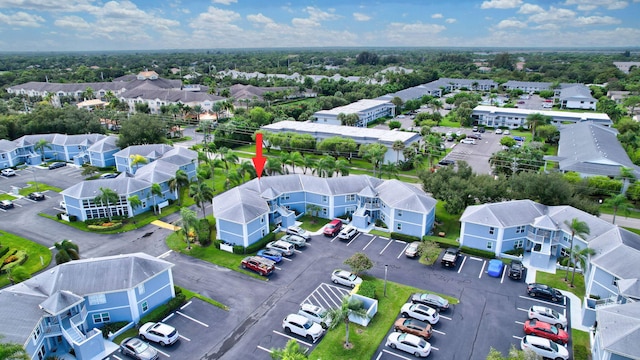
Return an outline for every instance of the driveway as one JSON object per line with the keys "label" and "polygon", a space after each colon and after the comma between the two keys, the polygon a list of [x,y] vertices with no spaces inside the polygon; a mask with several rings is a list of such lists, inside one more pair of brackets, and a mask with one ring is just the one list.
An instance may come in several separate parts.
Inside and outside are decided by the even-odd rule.
{"label": "driveway", "polygon": [[[491,174],[491,168],[489,163],[489,159],[493,153],[501,150],[500,139],[505,135],[500,135],[496,134],[492,131],[487,131],[482,134],[482,140],[477,140],[475,145],[469,144],[464,144],[457,142],[445,142],[445,146],[451,150],[445,158],[456,161],[466,161],[471,167],[476,174]],[[460,131],[468,136],[473,133],[471,129],[461,128],[434,127],[433,131],[439,133],[456,132]]]}

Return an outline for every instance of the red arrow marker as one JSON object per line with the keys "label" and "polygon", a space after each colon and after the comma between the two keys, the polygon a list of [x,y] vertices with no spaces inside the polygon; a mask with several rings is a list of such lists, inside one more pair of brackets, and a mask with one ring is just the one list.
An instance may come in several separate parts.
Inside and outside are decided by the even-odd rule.
{"label": "red arrow marker", "polygon": [[258,178],[260,178],[264,169],[265,163],[266,161],[266,157],[263,157],[262,152],[262,142],[263,134],[257,132],[256,137],[256,156],[252,158],[252,161],[254,165],[256,172]]}

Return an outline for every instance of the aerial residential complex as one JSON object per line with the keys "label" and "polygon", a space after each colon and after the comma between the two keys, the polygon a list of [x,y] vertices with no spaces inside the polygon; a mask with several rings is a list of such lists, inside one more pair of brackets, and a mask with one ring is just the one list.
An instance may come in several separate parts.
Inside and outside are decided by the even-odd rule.
{"label": "aerial residential complex", "polygon": [[316,122],[331,125],[345,125],[337,118],[341,114],[358,114],[358,120],[355,125],[357,127],[365,127],[370,123],[377,119],[387,116],[391,117],[395,116],[395,110],[396,106],[389,101],[383,100],[378,100],[364,99],[353,103],[328,110],[323,110],[315,112],[313,116]]}
{"label": "aerial residential complex", "polygon": [[507,108],[483,105],[480,105],[474,108],[471,116],[476,124],[492,127],[506,127],[514,129],[521,127],[528,128],[527,117],[532,114],[541,114],[552,118],[551,124],[560,125],[564,123],[570,123],[591,122],[610,127],[614,124],[607,114],[602,113],[582,112],[549,111],[545,110],[537,110],[514,108]]}

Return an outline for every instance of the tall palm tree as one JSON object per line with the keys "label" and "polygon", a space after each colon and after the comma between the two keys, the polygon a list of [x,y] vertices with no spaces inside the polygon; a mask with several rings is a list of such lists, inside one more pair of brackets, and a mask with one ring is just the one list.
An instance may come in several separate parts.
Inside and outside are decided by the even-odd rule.
{"label": "tall palm tree", "polygon": [[317,163],[317,172],[320,177],[330,177],[335,170],[336,166],[336,161],[334,157],[329,155],[324,155]]}
{"label": "tall palm tree", "polygon": [[307,169],[308,170],[312,170],[311,171],[312,176],[317,166],[317,163],[315,159],[309,156],[304,156],[303,159],[303,164],[301,165],[303,168],[303,174],[307,175],[306,174]]}
{"label": "tall palm tree", "polygon": [[[577,218],[573,218],[570,222],[566,220],[564,222],[569,228],[571,232],[570,245],[570,253],[569,260],[573,259],[573,243],[575,235],[577,235],[584,239],[586,235],[590,234],[590,229],[587,223],[583,221],[581,221]],[[568,262],[564,281],[568,281],[568,275],[570,263],[571,261]]]}
{"label": "tall palm tree", "polygon": [[572,273],[571,286],[572,288],[574,285],[575,272],[576,268],[575,264],[579,262],[583,271],[583,275],[586,268],[587,261],[588,257],[596,254],[595,250],[591,248],[587,247],[581,249],[577,244],[572,251],[573,255],[573,259],[574,265]]}
{"label": "tall palm tree", "polygon": [[153,183],[150,189],[150,193],[153,199],[154,209],[154,214],[157,214],[157,196],[161,196],[162,194],[162,190],[161,186],[157,183]]}
{"label": "tall palm tree", "polygon": [[349,176],[349,172],[350,166],[348,161],[343,159],[340,159],[335,162],[335,166],[334,169],[337,177],[338,175],[345,176]]}
{"label": "tall palm tree", "polygon": [[34,151],[39,152],[40,152],[41,156],[41,161],[45,161],[45,152],[44,154],[45,149],[52,149],[52,147],[50,143],[45,139],[39,139],[34,146]]}
{"label": "tall palm tree", "polygon": [[286,343],[285,348],[281,349],[271,349],[271,358],[274,360],[301,360],[308,359],[307,353],[309,348],[301,348],[299,344],[296,340],[292,339]]}
{"label": "tall palm tree", "polygon": [[377,143],[367,144],[361,145],[359,151],[359,155],[372,163],[373,171],[373,176],[375,176],[376,172],[381,163],[384,159],[387,149],[384,145]]}
{"label": "tall palm tree", "polygon": [[349,333],[350,315],[367,318],[369,318],[369,315],[363,305],[362,301],[355,299],[348,295],[346,295],[343,299],[340,307],[329,309],[327,315],[332,321],[328,329],[332,330],[338,327],[342,321],[344,323],[346,328],[345,339],[345,346],[349,346]]}
{"label": "tall palm tree", "polygon": [[264,170],[267,174],[271,176],[277,174],[282,174],[282,164],[279,158],[269,157],[266,162]]}
{"label": "tall palm tree", "polygon": [[131,216],[133,216],[134,210],[141,206],[142,206],[142,201],[140,200],[138,195],[134,195],[132,196],[127,198],[127,201],[131,210]]}
{"label": "tall palm tree", "polygon": [[187,250],[190,250],[191,248],[189,237],[191,230],[195,228],[197,225],[198,220],[195,212],[186,207],[180,208],[180,213],[181,217],[178,221],[178,223],[181,227],[186,239],[187,245]]}
{"label": "tall palm tree", "polygon": [[549,124],[551,122],[552,118],[549,116],[543,115],[539,113],[534,113],[529,115],[528,115],[525,121],[525,124],[530,128],[532,132],[533,137],[534,141],[536,137],[536,128],[541,125]]}
{"label": "tall palm tree", "polygon": [[625,194],[629,186],[629,184],[635,182],[636,178],[633,169],[626,167],[621,167],[620,170],[619,179],[620,177],[623,181],[623,186],[622,193]]}
{"label": "tall palm tree", "polygon": [[106,203],[106,207],[105,211],[110,222],[111,220],[111,214],[110,203],[117,203],[119,199],[119,195],[113,190],[109,188],[99,187],[100,194],[94,198],[94,202],[99,203],[104,207]]}
{"label": "tall palm tree", "polygon": [[398,175],[399,171],[397,164],[387,161],[387,163],[383,164],[381,167],[380,172],[380,176],[378,177],[382,178],[383,174],[387,175],[390,180],[392,176],[393,177],[396,177],[394,178],[399,179]]}
{"label": "tall palm tree", "polygon": [[628,216],[630,209],[630,205],[625,195],[621,193],[613,196],[605,200],[603,204],[612,208],[613,210],[613,218],[612,223],[615,224],[615,222],[618,210],[621,210]]}
{"label": "tall palm tree", "polygon": [[291,153],[289,152],[284,151],[280,153],[279,159],[281,163],[282,167],[282,173],[284,174],[288,174],[289,172],[286,166],[289,162],[291,157]]}
{"label": "tall palm tree", "polygon": [[131,166],[134,170],[133,173],[135,173],[140,165],[142,164],[146,164],[148,163],[148,159],[142,155],[138,154],[135,154],[130,156],[130,162]]}
{"label": "tall palm tree", "polygon": [[247,161],[241,161],[237,168],[237,172],[240,177],[243,183],[246,179],[246,175],[248,174],[250,179],[255,179],[253,178],[257,177],[255,168],[251,162]]}
{"label": "tall palm tree", "polygon": [[302,156],[300,152],[295,151],[295,152],[290,153],[288,164],[292,167],[292,173],[295,173],[295,167],[298,166],[303,166],[305,160],[303,156]]}
{"label": "tall palm tree", "polygon": [[219,149],[219,153],[221,157],[221,159],[224,163],[224,164],[227,176],[230,168],[230,164],[234,164],[238,163],[239,159],[237,155],[232,151],[228,148],[224,147]]}
{"label": "tall palm tree", "polygon": [[201,209],[203,214],[203,218],[207,217],[206,216],[205,209],[206,203],[211,201],[213,199],[214,193],[213,189],[205,182],[191,182],[189,189],[189,195],[193,198],[195,202]]}
{"label": "tall palm tree", "polygon": [[170,190],[174,192],[178,201],[178,205],[181,206],[181,189],[189,184],[189,180],[188,175],[183,169],[177,169],[174,177],[169,182],[169,186]]}
{"label": "tall palm tree", "polygon": [[399,155],[401,151],[405,148],[405,143],[401,140],[397,140],[393,142],[392,147],[392,151],[393,149],[396,153],[396,163],[400,162],[399,161]]}
{"label": "tall palm tree", "polygon": [[79,253],[79,249],[78,245],[66,239],[62,241],[54,243],[54,246],[58,253],[55,256],[56,264],[60,264],[68,262],[73,260],[77,260],[80,258]]}

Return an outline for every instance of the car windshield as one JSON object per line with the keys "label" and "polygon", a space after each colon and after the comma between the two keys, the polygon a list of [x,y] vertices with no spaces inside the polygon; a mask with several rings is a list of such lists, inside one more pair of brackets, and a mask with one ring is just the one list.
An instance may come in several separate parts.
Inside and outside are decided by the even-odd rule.
{"label": "car windshield", "polygon": [[555,343],[551,341],[549,341],[550,345],[550,347],[551,347],[553,351],[557,353],[558,351],[558,345]]}
{"label": "car windshield", "polygon": [[423,339],[421,339],[418,344],[418,347],[423,348],[427,347],[426,346],[426,341]]}
{"label": "car windshield", "polygon": [[131,345],[134,349],[136,353],[141,353],[145,351],[146,351],[149,346],[145,343],[141,341],[137,341],[131,344]]}
{"label": "car windshield", "polygon": [[351,281],[355,281],[357,277],[355,274],[351,273],[350,275],[349,273],[348,279]]}
{"label": "car windshield", "polygon": [[558,330],[555,326],[551,326],[550,329],[550,330],[553,334],[558,335],[559,331]]}

